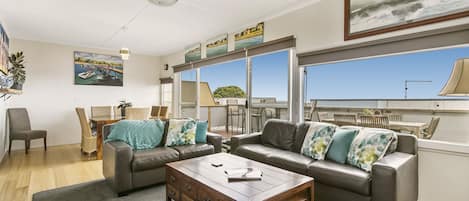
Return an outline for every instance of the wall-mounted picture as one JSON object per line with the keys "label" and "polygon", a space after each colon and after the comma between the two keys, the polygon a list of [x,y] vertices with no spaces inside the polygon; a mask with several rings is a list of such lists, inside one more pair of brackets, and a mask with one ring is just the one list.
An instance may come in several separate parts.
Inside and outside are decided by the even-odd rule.
{"label": "wall-mounted picture", "polygon": [[345,0],[345,40],[354,39],[408,28],[443,21],[462,17],[469,16],[469,0]]}
{"label": "wall-mounted picture", "polygon": [[224,35],[219,36],[207,41],[206,48],[206,53],[207,57],[211,57],[227,53],[228,49],[228,34],[224,34]]}
{"label": "wall-mounted picture", "polygon": [[264,42],[264,22],[260,22],[262,23],[259,23],[255,26],[247,28],[244,30],[235,34],[235,50],[245,48],[254,45],[259,44]]}
{"label": "wall-mounted picture", "polygon": [[188,47],[186,47],[185,52],[185,62],[187,63],[192,61],[196,61],[201,59],[201,44],[199,43]]}
{"label": "wall-mounted picture", "polygon": [[2,73],[7,74],[8,72],[8,65],[9,59],[8,61],[9,53],[9,39],[7,34],[1,23],[0,24],[0,70]]}
{"label": "wall-mounted picture", "polygon": [[83,52],[75,51],[74,54],[75,84],[80,85],[93,85],[116,86],[123,86],[123,61],[120,56],[105,55],[101,54]]}

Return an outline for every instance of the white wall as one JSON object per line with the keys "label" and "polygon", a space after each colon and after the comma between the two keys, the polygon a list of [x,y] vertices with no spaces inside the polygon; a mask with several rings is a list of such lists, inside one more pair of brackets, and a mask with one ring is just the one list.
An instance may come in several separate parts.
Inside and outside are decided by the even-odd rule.
{"label": "white wall", "polygon": [[[24,86],[22,95],[12,97],[5,107],[27,107],[33,129],[48,129],[48,145],[54,145],[78,143],[81,141],[81,132],[78,118],[75,112],[75,107],[85,107],[89,116],[91,105],[117,105],[120,100],[125,99],[130,101],[136,106],[150,106],[159,103],[159,80],[160,66],[159,57],[136,55],[131,55],[130,59],[124,62],[124,87],[106,86],[92,86],[74,85],[73,51],[82,51],[118,55],[116,50],[115,52],[45,43],[21,40],[11,40],[10,52],[24,51],[25,57],[27,78]],[[24,149],[24,142],[18,141],[12,143],[14,149]],[[31,146],[42,146],[42,140],[36,141]]]}
{"label": "white wall", "polygon": [[[295,35],[297,39],[297,51],[298,53],[329,48],[378,39],[399,35],[424,31],[461,24],[469,24],[469,17],[398,31],[360,39],[344,42],[344,1],[340,0],[323,0],[312,5],[285,15],[274,18],[265,22],[265,41],[268,41],[290,35]],[[453,152],[440,151],[436,153],[427,149],[419,151],[420,155],[419,161],[420,165],[419,175],[420,181],[420,201],[437,201],[441,200],[464,201],[469,200],[468,181],[469,177],[468,173],[469,167],[467,155],[456,154]],[[162,57],[162,63],[167,63],[172,65],[184,63],[184,58],[183,49],[181,51]],[[233,37],[230,33],[229,43],[233,44]],[[169,76],[172,72],[164,72],[164,76]],[[201,43],[205,40],[201,38]]]}

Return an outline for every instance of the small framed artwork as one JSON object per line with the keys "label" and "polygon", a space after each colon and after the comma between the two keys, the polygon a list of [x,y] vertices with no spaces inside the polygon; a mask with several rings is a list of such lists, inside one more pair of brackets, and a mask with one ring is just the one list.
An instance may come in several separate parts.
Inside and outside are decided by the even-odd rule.
{"label": "small framed artwork", "polygon": [[185,62],[188,63],[194,61],[200,60],[201,58],[201,43],[197,43],[199,44],[192,45],[185,48]]}
{"label": "small framed artwork", "polygon": [[8,74],[9,52],[9,39],[7,34],[1,23],[0,24],[0,71],[4,74]]}
{"label": "small framed artwork", "polygon": [[259,44],[264,42],[264,22],[261,22],[256,25],[251,27],[249,27],[239,32],[234,34],[235,40],[235,50],[236,50],[248,47]]}
{"label": "small framed artwork", "polygon": [[224,34],[217,37],[213,38],[208,41],[207,40],[206,49],[206,58],[216,56],[227,53],[228,49],[228,34]]}
{"label": "small framed artwork", "polygon": [[394,31],[424,25],[469,16],[469,0],[345,0],[344,18],[344,39],[348,40],[370,36]]}

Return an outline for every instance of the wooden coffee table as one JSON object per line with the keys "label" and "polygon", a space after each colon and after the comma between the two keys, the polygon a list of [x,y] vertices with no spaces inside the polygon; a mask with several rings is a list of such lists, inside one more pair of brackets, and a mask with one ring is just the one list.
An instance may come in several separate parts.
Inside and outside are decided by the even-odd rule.
{"label": "wooden coffee table", "polygon": [[[170,163],[166,165],[166,188],[167,200],[184,201],[227,201],[231,200],[244,201],[258,201],[262,200],[277,201],[282,201],[305,200],[314,201],[314,179],[306,176],[285,170],[231,154],[221,153]],[[245,181],[229,182],[224,172],[225,169],[236,168],[245,168],[250,167],[257,168],[263,171],[263,176],[261,181]],[[214,161],[224,164],[220,167],[215,167],[211,165]]]}

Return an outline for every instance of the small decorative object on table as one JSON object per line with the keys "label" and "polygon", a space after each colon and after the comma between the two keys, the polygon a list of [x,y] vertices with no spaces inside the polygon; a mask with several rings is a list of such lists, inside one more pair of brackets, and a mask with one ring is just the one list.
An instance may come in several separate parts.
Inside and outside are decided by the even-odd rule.
{"label": "small decorative object on table", "polygon": [[228,179],[228,181],[240,181],[257,180],[261,180],[262,178],[262,172],[260,169],[254,168],[237,168],[233,169],[229,169],[225,170],[225,174],[227,175]]}
{"label": "small decorative object on table", "polygon": [[26,73],[24,69],[25,68],[23,64],[24,62],[24,56],[22,51],[10,55],[12,56],[9,57],[9,61],[12,65],[11,69],[10,67],[8,72],[12,75],[14,83],[11,87],[13,89],[21,90],[26,78]]}
{"label": "small decorative object on table", "polygon": [[122,100],[118,106],[118,107],[121,111],[121,116],[124,117],[125,115],[125,109],[128,107],[132,107],[132,103],[131,102],[127,102],[124,100]]}

